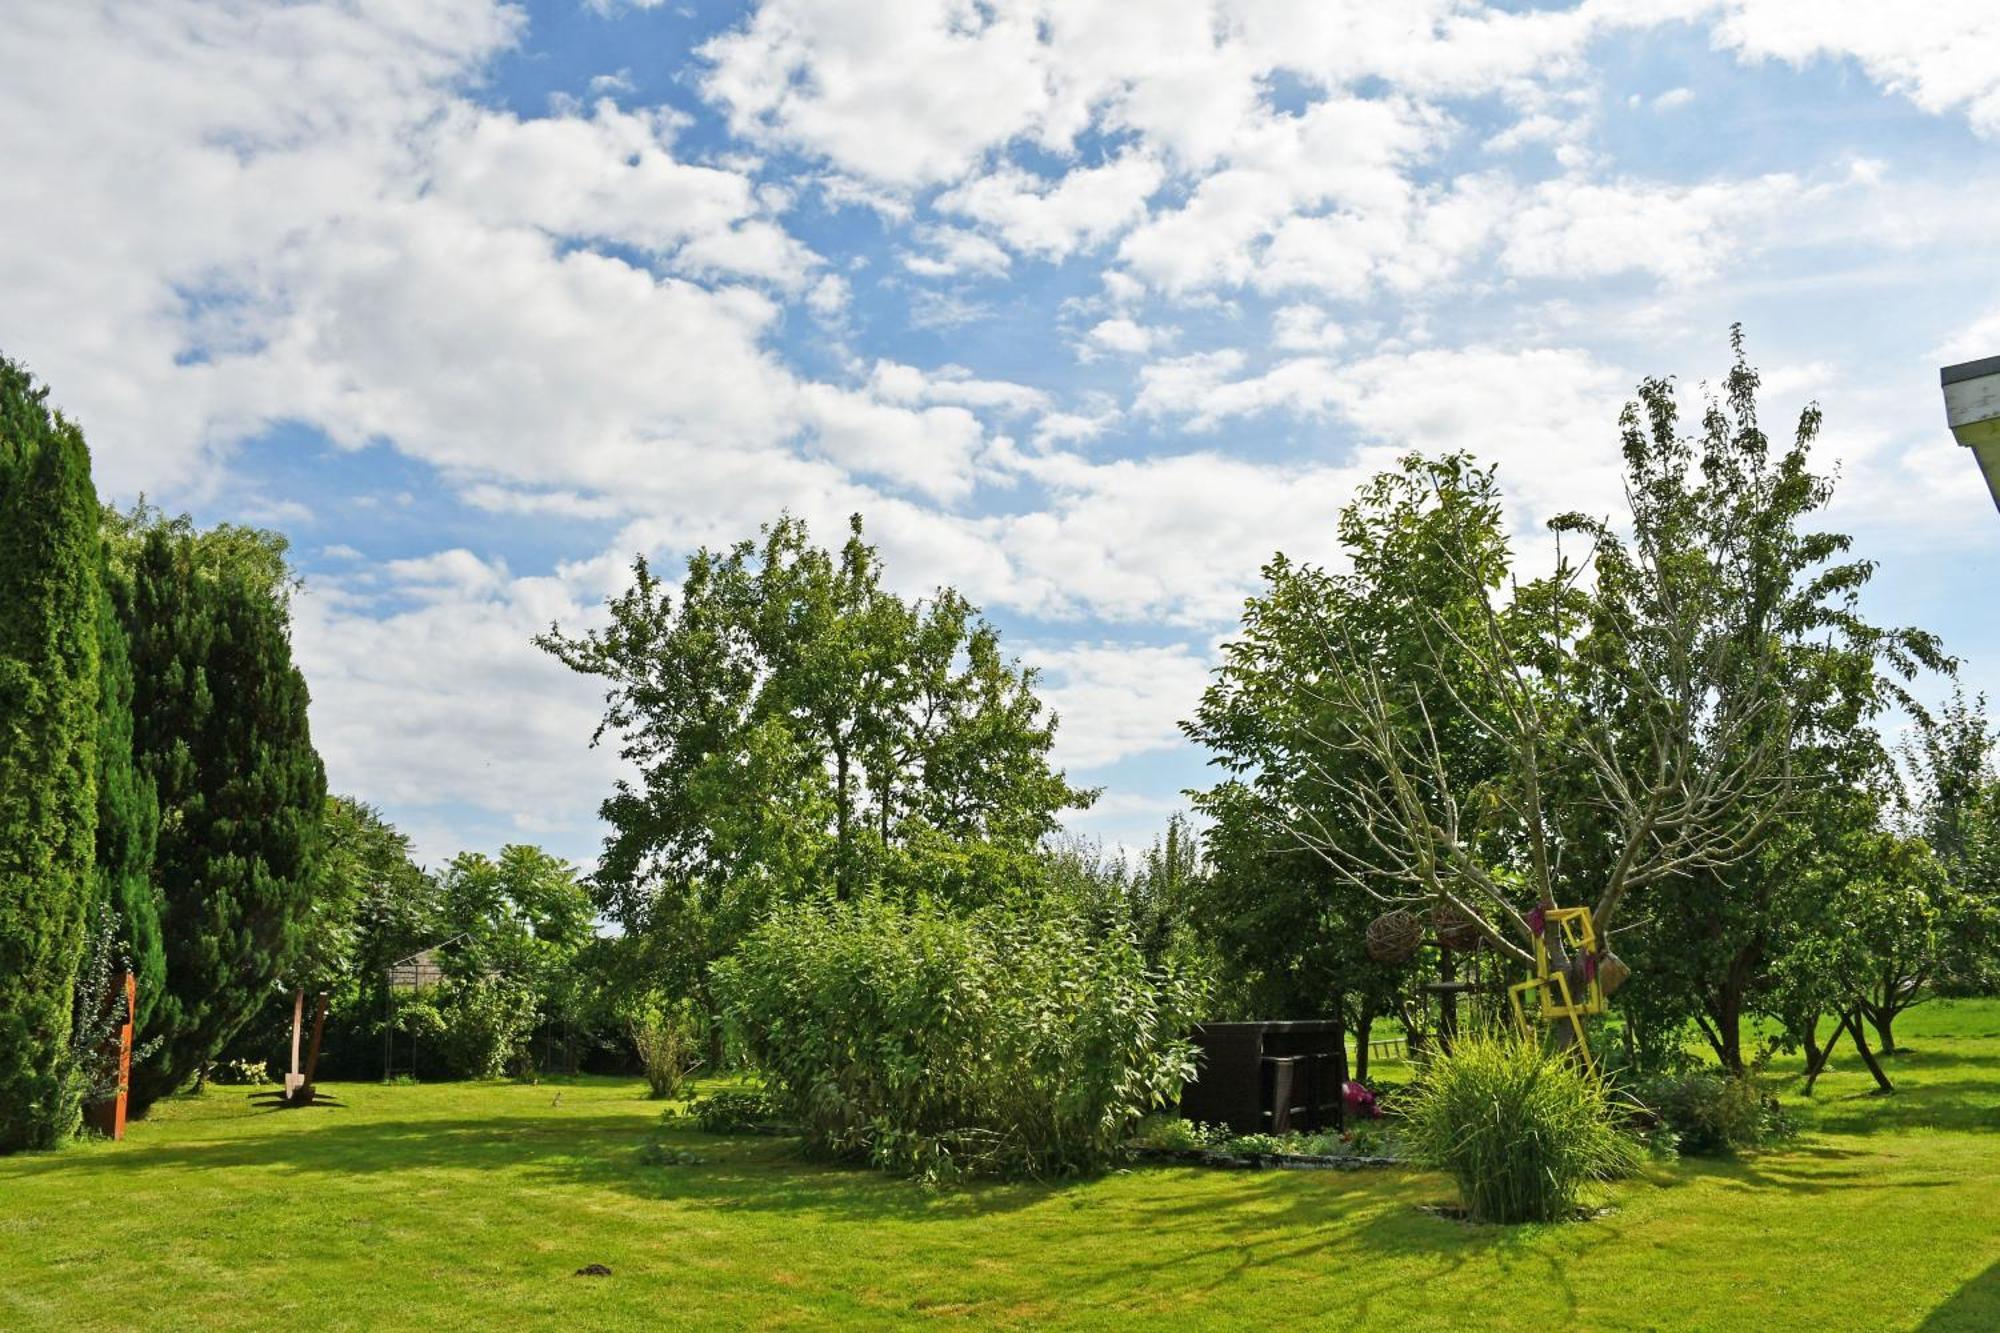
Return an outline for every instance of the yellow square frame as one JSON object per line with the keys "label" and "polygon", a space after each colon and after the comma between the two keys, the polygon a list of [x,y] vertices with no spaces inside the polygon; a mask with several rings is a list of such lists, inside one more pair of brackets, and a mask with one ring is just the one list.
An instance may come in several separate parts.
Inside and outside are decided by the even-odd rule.
{"label": "yellow square frame", "polygon": [[[1523,1003],[1523,995],[1532,991],[1537,999],[1537,1017],[1544,1025],[1568,1020],[1587,1064],[1592,1060],[1581,1018],[1605,1012],[1605,996],[1593,969],[1581,1000],[1573,995],[1566,972],[1552,970],[1544,933],[1535,936],[1535,977],[1507,988],[1517,1026],[1526,1033],[1529,1023]],[[1583,907],[1551,908],[1544,912],[1544,923],[1556,925],[1567,948],[1589,955],[1597,951],[1591,910]]]}

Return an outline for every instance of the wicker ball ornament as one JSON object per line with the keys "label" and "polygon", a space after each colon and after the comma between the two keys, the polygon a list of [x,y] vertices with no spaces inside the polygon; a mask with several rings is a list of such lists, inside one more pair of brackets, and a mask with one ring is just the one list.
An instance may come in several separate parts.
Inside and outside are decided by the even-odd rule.
{"label": "wicker ball ornament", "polygon": [[1394,909],[1374,919],[1367,928],[1365,939],[1368,953],[1374,960],[1387,964],[1400,964],[1408,961],[1415,955],[1422,943],[1423,926],[1416,915],[1404,909]]}
{"label": "wicker ball ornament", "polygon": [[1477,925],[1464,913],[1457,908],[1448,904],[1433,907],[1429,913],[1430,926],[1440,948],[1453,951],[1467,952],[1477,948],[1481,938]]}
{"label": "wicker ball ornament", "polygon": [[1614,994],[1628,980],[1631,973],[1631,968],[1614,954],[1607,951],[1600,956],[1597,967],[1597,980],[1602,993],[1607,998]]}

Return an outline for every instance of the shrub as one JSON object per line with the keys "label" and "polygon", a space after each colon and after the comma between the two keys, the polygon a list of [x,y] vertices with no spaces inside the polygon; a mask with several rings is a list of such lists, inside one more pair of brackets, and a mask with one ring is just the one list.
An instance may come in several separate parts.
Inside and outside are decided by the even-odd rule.
{"label": "shrub", "polygon": [[215,1084],[229,1086],[256,1086],[270,1082],[268,1062],[251,1059],[223,1059],[212,1066],[208,1073],[208,1080]]}
{"label": "shrub", "polygon": [[665,1009],[649,1006],[629,1022],[628,1030],[648,1084],[650,1097],[658,1101],[678,1097],[684,1090],[690,1075],[701,1062],[700,1053],[704,1033],[699,1021],[684,1008]]}
{"label": "shrub", "polygon": [[803,904],[780,909],[713,972],[723,1011],[765,1074],[786,1115],[799,1124],[810,1150],[856,1159],[933,1183],[962,1174],[1057,1176],[1097,1170],[1116,1159],[1139,1117],[1173,1100],[1193,1069],[1193,1049],[1184,1038],[1199,998],[1197,987],[1175,973],[1152,973],[1129,935],[1093,932],[1081,918],[1057,907],[989,908],[967,917],[866,901],[851,904]]}
{"label": "shrub", "polygon": [[1634,1098],[1656,1114],[1674,1136],[1679,1151],[1695,1155],[1729,1153],[1767,1143],[1790,1130],[1776,1099],[1754,1075],[1731,1076],[1715,1068],[1654,1075],[1635,1087]]}
{"label": "shrub", "polygon": [[1167,1114],[1147,1116],[1138,1126],[1131,1142],[1136,1147],[1176,1151],[1195,1151],[1211,1149],[1227,1141],[1230,1135],[1226,1126],[1208,1125]]}
{"label": "shrub", "polygon": [[761,1091],[725,1090],[689,1100],[685,1112],[702,1132],[713,1134],[731,1134],[770,1129],[780,1121],[780,1108],[771,1097]]}
{"label": "shrub", "polygon": [[1535,1040],[1511,1035],[1468,1034],[1457,1039],[1450,1052],[1433,1054],[1422,1067],[1407,1104],[1404,1140],[1415,1160],[1453,1176],[1468,1214],[1476,1220],[1507,1223],[1554,1220],[1572,1213],[1584,1183],[1628,1173],[1637,1167],[1641,1151],[1615,1124],[1598,1080],[1566,1055],[1548,1050]]}
{"label": "shrub", "polygon": [[528,1066],[527,1046],[536,1021],[536,999],[533,990],[493,976],[449,980],[437,987],[436,1010],[442,1025],[435,1038],[442,1061],[451,1076],[478,1079],[497,1078]]}

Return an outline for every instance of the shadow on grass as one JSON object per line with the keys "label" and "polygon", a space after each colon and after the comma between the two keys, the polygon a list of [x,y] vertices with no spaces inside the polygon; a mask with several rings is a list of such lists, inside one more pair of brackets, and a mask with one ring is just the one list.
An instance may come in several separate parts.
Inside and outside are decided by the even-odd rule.
{"label": "shadow on grass", "polygon": [[1922,1333],[1944,1333],[1948,1330],[1991,1330],[2000,1327],[2000,1262],[1996,1262],[1982,1273],[1964,1284],[1953,1297],[1932,1311],[1919,1327]]}
{"label": "shadow on grass", "polygon": [[[2000,1081],[1989,1075],[1938,1080],[1921,1078],[1913,1064],[1891,1070],[1898,1087],[1892,1094],[1878,1094],[1871,1088],[1862,1092],[1794,1099],[1810,1129],[1828,1133],[1864,1135],[1921,1127],[1970,1132],[2000,1130]],[[1925,1059],[1928,1064],[1942,1064],[1934,1057],[1919,1057],[1913,1053],[1909,1060]],[[1983,1064],[1990,1070],[1994,1062],[1966,1061],[1967,1066]]]}
{"label": "shadow on grass", "polygon": [[687,1149],[702,1159],[698,1165],[650,1166],[639,1162],[638,1149],[656,1133],[653,1123],[627,1113],[559,1112],[487,1118],[447,1115],[407,1120],[335,1119],[316,1110],[269,1112],[301,1130],[191,1142],[133,1143],[82,1153],[59,1153],[11,1161],[8,1173],[22,1178],[229,1170],[351,1177],[432,1171],[517,1172],[534,1182],[611,1189],[644,1198],[723,1210],[807,1211],[878,1218],[963,1217],[1027,1206],[1061,1188],[1061,1184],[978,1183],[955,1191],[927,1193],[904,1181],[855,1167],[817,1163],[802,1157],[793,1139],[712,1136],[674,1128],[657,1133],[670,1146]]}

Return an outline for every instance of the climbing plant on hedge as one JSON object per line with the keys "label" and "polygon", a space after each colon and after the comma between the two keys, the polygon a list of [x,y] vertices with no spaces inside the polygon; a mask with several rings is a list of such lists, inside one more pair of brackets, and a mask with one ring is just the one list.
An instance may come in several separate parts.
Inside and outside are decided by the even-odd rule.
{"label": "climbing plant on hedge", "polygon": [[45,392],[22,367],[0,358],[0,1152],[52,1144],[72,1130],[78,1112],[63,1067],[86,914],[93,891],[99,685],[97,508],[87,447],[76,427],[48,409]]}
{"label": "climbing plant on hedge", "polygon": [[137,981],[138,1004],[133,1017],[137,1029],[143,1033],[166,979],[159,896],[150,874],[160,818],[153,781],[134,763],[132,702],[134,686],[129,650],[119,615],[120,597],[130,598],[126,578],[107,561],[100,570],[104,585],[97,603],[97,628],[100,647],[97,778],[96,899],[111,909],[118,952],[129,962]]}
{"label": "climbing plant on hedge", "polygon": [[314,870],[325,796],[324,773],[308,732],[306,684],[291,661],[284,539],[233,526],[197,533],[190,521],[142,513],[113,524],[113,545],[132,573],[125,612],[134,674],[134,747],[137,766],[156,786],[161,818],[153,872],[162,896],[167,978],[151,1026],[163,1043],[153,1058],[134,1070],[133,1095],[141,1107],[189,1081],[252,1014],[295,950],[316,880]]}

